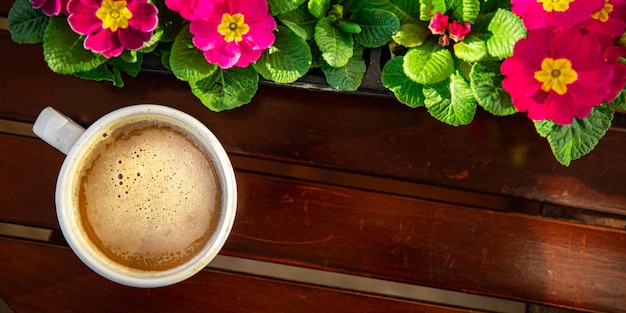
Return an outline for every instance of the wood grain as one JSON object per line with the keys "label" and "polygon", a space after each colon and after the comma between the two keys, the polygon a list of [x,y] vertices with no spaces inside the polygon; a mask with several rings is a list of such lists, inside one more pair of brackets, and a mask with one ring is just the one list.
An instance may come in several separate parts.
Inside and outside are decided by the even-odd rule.
{"label": "wood grain", "polygon": [[[0,71],[12,79],[0,83],[0,117],[31,123],[43,107],[52,105],[85,126],[100,116],[115,108],[138,103],[158,103],[173,106],[189,113],[201,120],[218,136],[230,153],[299,164],[311,165],[374,176],[497,195],[503,195],[619,214],[626,214],[626,196],[624,192],[626,171],[623,147],[626,143],[626,132],[610,131],[591,154],[575,162],[569,167],[561,166],[554,158],[546,140],[537,135],[531,122],[522,114],[509,117],[495,117],[480,111],[472,125],[463,127],[451,127],[434,120],[423,108],[411,109],[390,98],[364,97],[332,92],[313,92],[288,88],[261,86],[252,102],[232,111],[217,113],[209,111],[192,95],[188,86],[170,75],[142,73],[136,79],[126,78],[126,87],[120,89],[103,82],[94,82],[52,73],[45,65],[40,45],[16,45],[5,32],[0,32],[0,44],[3,48]],[[21,92],[25,88],[35,88],[36,92]]]}
{"label": "wood grain", "polygon": [[53,229],[60,229],[56,218],[54,196],[56,180],[64,155],[53,148],[44,144],[39,140],[23,137],[0,134],[0,183],[2,204],[0,208],[0,220],[25,225],[43,227]]}
{"label": "wood grain", "polygon": [[[309,182],[268,176],[237,170],[239,201],[235,225],[222,253],[229,255],[352,274],[539,303],[545,303],[603,311],[624,312],[626,294],[626,231],[568,223],[521,214],[490,211]],[[12,165],[0,167],[0,177],[15,177],[25,168],[34,168],[16,185],[27,186],[36,181],[43,186],[53,185],[59,163],[42,163],[40,159],[54,159],[60,153],[35,139],[0,134],[2,155],[15,150],[19,157],[10,159]],[[22,223],[28,221],[35,225],[57,225],[49,192],[27,197],[17,190],[4,196],[9,205],[0,207],[0,220]]]}
{"label": "wood grain", "polygon": [[381,308],[395,312],[456,313],[471,311],[359,293],[340,291],[322,287],[212,270],[205,270],[183,282],[172,286],[150,289],[132,288],[113,283],[99,276],[82,264],[68,248],[8,239],[0,237],[0,285],[0,294],[15,312],[154,312],[340,312],[380,312]]}
{"label": "wood grain", "polygon": [[237,176],[241,184],[241,208],[236,225],[226,247],[226,253],[246,257],[260,257],[268,261],[282,262],[286,259],[296,264],[366,276],[490,295],[532,302],[548,303],[594,310],[616,312],[624,310],[626,271],[626,232],[561,222],[543,218],[511,213],[495,212],[417,200],[310,183],[242,174]]}

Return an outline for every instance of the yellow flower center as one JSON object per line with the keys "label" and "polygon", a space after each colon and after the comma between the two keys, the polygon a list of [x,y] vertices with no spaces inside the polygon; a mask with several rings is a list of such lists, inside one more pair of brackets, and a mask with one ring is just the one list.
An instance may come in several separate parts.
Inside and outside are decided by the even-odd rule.
{"label": "yellow flower center", "polygon": [[542,61],[541,70],[534,72],[534,78],[542,83],[541,89],[546,92],[553,90],[560,95],[564,95],[567,91],[567,85],[575,82],[578,78],[577,72],[572,68],[572,64],[568,59],[562,58],[555,60],[551,58],[546,58]]}
{"label": "yellow flower center", "polygon": [[613,5],[609,4],[609,0],[606,0],[606,2],[603,8],[597,12],[591,15],[591,17],[598,20],[603,23],[608,21],[609,17],[609,15],[613,10]]}
{"label": "yellow flower center", "polygon": [[248,25],[244,21],[244,15],[239,13],[232,15],[224,12],[221,23],[218,27],[218,32],[222,35],[224,35],[224,39],[226,42],[230,42],[234,40],[239,43],[242,39],[242,36],[246,34],[250,29]]}
{"label": "yellow flower center", "polygon": [[129,24],[128,25],[128,20],[132,18],[132,14],[127,7],[127,2],[122,0],[119,1],[115,0],[103,0],[100,8],[96,11],[96,15],[102,22],[102,28],[108,28],[114,32],[119,28],[127,28]]}
{"label": "yellow flower center", "polygon": [[538,3],[542,3],[543,5],[543,9],[548,12],[556,11],[559,12],[564,12],[568,10],[569,9],[569,5],[570,3],[576,1],[574,0],[537,0]]}

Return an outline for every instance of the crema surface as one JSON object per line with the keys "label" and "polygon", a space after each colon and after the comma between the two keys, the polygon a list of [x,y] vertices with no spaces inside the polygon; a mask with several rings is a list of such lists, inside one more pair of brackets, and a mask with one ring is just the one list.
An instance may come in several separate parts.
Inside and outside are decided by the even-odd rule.
{"label": "crema surface", "polygon": [[192,138],[167,123],[151,121],[131,123],[112,132],[104,133],[101,142],[96,144],[85,161],[79,181],[77,201],[83,227],[94,244],[108,257],[119,264],[142,270],[165,270],[184,263],[198,253],[206,244],[215,227],[220,204],[219,184],[211,160]]}

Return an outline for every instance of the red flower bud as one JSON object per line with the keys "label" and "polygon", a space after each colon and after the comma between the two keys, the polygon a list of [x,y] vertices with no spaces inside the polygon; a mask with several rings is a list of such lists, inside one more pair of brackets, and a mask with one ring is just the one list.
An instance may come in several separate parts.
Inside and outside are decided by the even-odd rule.
{"label": "red flower bud", "polygon": [[460,22],[454,21],[450,24],[449,28],[450,38],[456,42],[457,42],[464,39],[466,35],[470,33],[471,29],[471,27],[470,23],[466,22],[462,23]]}
{"label": "red flower bud", "polygon": [[449,17],[439,12],[436,12],[434,16],[431,19],[430,23],[428,27],[434,35],[444,35],[446,30],[448,27],[448,21]]}
{"label": "red flower bud", "polygon": [[450,37],[447,35],[443,35],[438,38],[438,44],[444,47],[448,46],[450,43]]}

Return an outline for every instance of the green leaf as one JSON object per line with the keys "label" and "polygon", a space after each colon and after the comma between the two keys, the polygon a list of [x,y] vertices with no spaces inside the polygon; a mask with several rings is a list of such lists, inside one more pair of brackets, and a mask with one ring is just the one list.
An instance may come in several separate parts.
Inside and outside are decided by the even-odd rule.
{"label": "green leaf", "polygon": [[361,52],[352,56],[345,66],[338,68],[330,66],[324,60],[320,60],[320,65],[322,70],[325,75],[327,83],[332,87],[338,90],[345,91],[356,91],[361,84],[363,76],[366,70],[366,65],[362,58]]}
{"label": "green leaf", "polygon": [[130,51],[126,50],[118,57],[109,59],[108,63],[114,67],[127,74],[132,77],[136,77],[140,72],[143,61],[143,54],[139,53],[136,53],[136,51]]}
{"label": "green leaf", "polygon": [[178,79],[191,82],[205,78],[213,74],[218,67],[217,65],[208,63],[204,57],[203,52],[195,47],[192,42],[192,36],[189,30],[189,26],[186,26],[178,35],[173,43],[169,60],[169,66],[173,73]]}
{"label": "green leaf", "polygon": [[344,32],[352,34],[357,34],[361,32],[362,30],[360,25],[356,23],[342,19],[335,22],[334,25]]}
{"label": "green leaf", "polygon": [[534,123],[535,127],[537,131],[540,136],[546,138],[554,129],[558,125],[549,120],[535,120]]}
{"label": "green leaf", "polygon": [[[463,0],[444,0],[446,7],[448,11],[454,10],[462,5],[461,2]],[[452,12],[448,12],[446,13],[450,13]],[[444,13],[446,12],[441,12]]]}
{"label": "green leaf", "polygon": [[395,15],[387,11],[376,9],[363,9],[353,16],[353,20],[360,25],[362,30],[360,33],[356,34],[354,38],[357,43],[366,48],[373,48],[383,46],[391,40],[391,36],[399,30],[399,20]]}
{"label": "green leaf", "polygon": [[153,33],[151,37],[148,42],[145,42],[143,47],[138,50],[134,50],[132,51],[137,51],[143,53],[149,53],[155,50],[158,46],[161,41],[162,41],[163,29],[157,28]]}
{"label": "green leaf", "polygon": [[52,71],[62,74],[71,74],[89,71],[96,68],[108,60],[99,53],[94,53],[88,50],[83,47],[83,37],[74,32],[69,26],[65,17],[56,16],[51,18],[44,33],[43,42],[43,48],[44,58]]}
{"label": "green leaf", "polygon": [[476,62],[481,60],[487,56],[487,48],[485,43],[480,37],[476,35],[470,34],[463,40],[457,43],[453,46],[455,56],[460,59],[471,63]]}
{"label": "green leaf", "polygon": [[557,160],[562,164],[566,166],[570,165],[571,161],[578,159],[592,151],[610,127],[614,114],[614,110],[602,107],[594,107],[591,113],[584,119],[579,119],[575,118],[572,124],[566,125],[558,125],[548,121],[535,122],[536,128],[541,135],[547,138],[553,152]]}
{"label": "green leaf", "polygon": [[435,14],[437,12],[445,13],[447,9],[446,4],[444,0],[420,0],[420,14],[419,16],[421,21],[429,21]]}
{"label": "green leaf", "polygon": [[517,109],[513,105],[510,95],[502,88],[502,81],[504,77],[500,71],[500,62],[478,62],[473,65],[470,74],[471,83],[470,84],[474,95],[479,105],[492,114],[499,116],[510,115],[516,113]]}
{"label": "green leaf", "polygon": [[502,9],[498,9],[493,18],[489,24],[488,29],[491,33],[491,37],[487,39],[486,44],[489,54],[501,60],[510,56],[513,54],[513,48],[516,42],[526,36],[526,30],[520,17],[510,11]]}
{"label": "green leaf", "polygon": [[342,31],[334,26],[329,18],[324,17],[318,21],[315,30],[314,38],[317,45],[322,53],[322,56],[327,63],[333,67],[341,67],[346,65],[353,54],[354,41],[351,34]]}
{"label": "green leaf", "polygon": [[309,13],[315,17],[315,18],[320,19],[324,17],[326,17],[328,11],[330,7],[331,1],[329,0],[308,0],[307,6]]}
{"label": "green leaf", "polygon": [[218,69],[210,76],[197,81],[189,82],[193,94],[200,99],[205,106],[214,111],[229,110],[250,102],[257,90],[259,80],[257,72],[250,66],[245,68],[236,67],[226,70]]}
{"label": "green leaf", "polygon": [[460,1],[455,1],[456,6],[452,7],[448,6],[448,9],[453,10],[453,18],[460,21],[474,23],[475,20],[480,12],[480,0],[462,0]]}
{"label": "green leaf", "polygon": [[139,61],[140,61],[141,56],[142,55],[137,53],[137,51],[133,50],[134,51],[128,50],[124,50],[118,57],[110,58],[109,61],[111,61],[119,59],[127,63],[135,63]]}
{"label": "green leaf", "polygon": [[291,11],[295,9],[306,2],[308,0],[269,0],[267,1],[270,13],[274,16]]}
{"label": "green leaf", "polygon": [[608,103],[606,103],[606,106],[611,108],[623,110],[626,110],[626,92],[623,90],[618,93],[616,97],[612,102]]}
{"label": "green leaf", "polygon": [[315,29],[318,19],[311,15],[308,10],[306,6],[300,6],[294,10],[278,15],[277,19],[299,36],[305,40],[309,40],[313,39]]}
{"label": "green leaf", "polygon": [[366,8],[375,8],[383,10],[390,12],[396,16],[399,20],[400,24],[413,23],[417,22],[416,16],[417,18],[420,13],[420,5],[419,1],[413,0],[361,0],[356,2],[362,4]]}
{"label": "green leaf", "polygon": [[452,56],[449,50],[437,44],[432,39],[424,45],[410,49],[406,54],[404,58],[403,66],[405,74],[411,79],[417,83],[422,84],[435,84],[449,77],[454,71],[454,64]]}
{"label": "green leaf", "polygon": [[458,70],[449,78],[433,86],[425,85],[423,91],[425,98],[425,104],[428,111],[433,117],[445,123],[455,126],[468,124],[473,120],[477,107],[470,87]]}
{"label": "green leaf", "polygon": [[44,42],[43,41],[44,32],[48,23],[49,19],[41,10],[33,10],[32,3],[28,0],[17,0],[10,9],[8,15],[8,29],[11,35],[11,39],[18,44],[31,44]]}
{"label": "green leaf", "polygon": [[160,55],[160,61],[163,66],[171,71],[170,59],[171,53],[171,47],[170,45],[169,49],[164,49],[159,51]]}
{"label": "green leaf", "polygon": [[112,82],[114,86],[119,87],[123,87],[124,83],[122,78],[121,73],[117,68],[109,67],[106,63],[101,65],[96,68],[89,71],[76,73],[74,75],[82,79],[85,79],[99,81],[108,81]]}
{"label": "green leaf", "polygon": [[483,14],[495,12],[499,8],[507,10],[511,10],[511,1],[509,0],[482,0],[480,13],[481,12]]}
{"label": "green leaf", "polygon": [[260,59],[253,64],[253,67],[266,79],[281,83],[289,83],[293,82],[307,73],[312,63],[312,56],[309,46],[305,40],[300,37],[290,29],[284,26],[278,26],[276,34],[276,39],[273,45],[268,49],[264,51]]}
{"label": "green leaf", "polygon": [[423,85],[414,82],[404,74],[403,67],[403,56],[397,57],[390,60],[386,63],[382,71],[381,81],[386,88],[392,91],[397,99],[408,106],[413,108],[425,105],[424,104],[425,97],[422,91]]}
{"label": "green leaf", "polygon": [[92,70],[84,72],[80,72],[73,74],[76,76],[85,79],[100,81],[111,81],[115,87],[124,87],[124,82],[121,73],[124,72],[132,77],[136,77],[140,71],[143,60],[143,54],[126,50],[119,57],[111,58],[105,63]]}
{"label": "green leaf", "polygon": [[400,26],[399,31],[394,34],[392,38],[395,42],[401,45],[409,48],[414,47],[420,46],[426,42],[432,35],[431,31],[425,26],[421,24],[415,23],[408,23]]}

